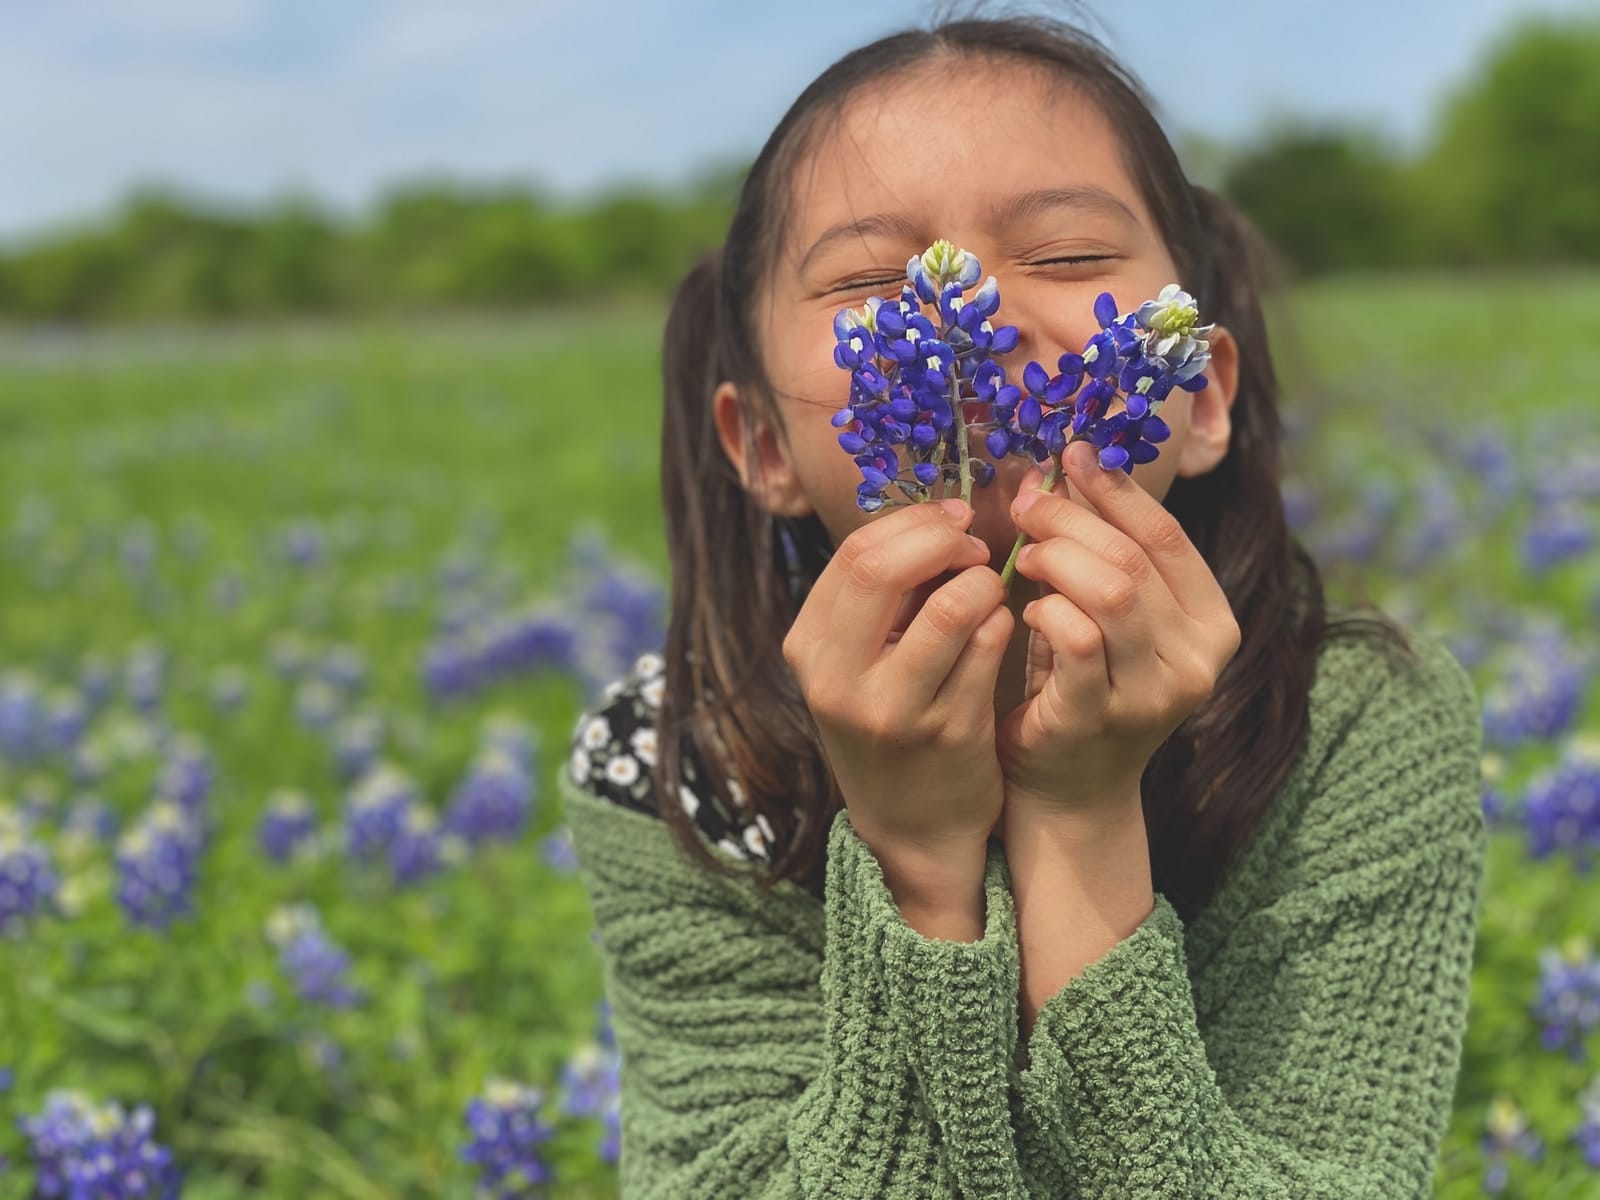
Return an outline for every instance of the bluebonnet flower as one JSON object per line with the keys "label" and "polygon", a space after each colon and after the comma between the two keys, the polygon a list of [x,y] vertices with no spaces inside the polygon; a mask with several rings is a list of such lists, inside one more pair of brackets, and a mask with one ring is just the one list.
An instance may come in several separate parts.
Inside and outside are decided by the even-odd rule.
{"label": "bluebonnet flower", "polygon": [[1489,1161],[1483,1181],[1484,1190],[1491,1195],[1497,1195],[1504,1191],[1510,1179],[1509,1157],[1519,1155],[1535,1163],[1542,1161],[1544,1153],[1543,1140],[1529,1128],[1525,1117],[1516,1104],[1505,1094],[1497,1094],[1488,1107],[1484,1133],[1479,1140],[1479,1148]]}
{"label": "bluebonnet flower", "polygon": [[287,863],[312,838],[316,824],[316,815],[306,795],[297,789],[280,789],[269,797],[258,824],[258,842],[263,853],[272,861],[281,864]]}
{"label": "bluebonnet flower", "polygon": [[1586,1061],[1587,1051],[1584,1040],[1600,1022],[1600,960],[1595,957],[1587,940],[1581,936],[1570,939],[1559,951],[1546,947],[1539,955],[1541,974],[1537,996],[1530,1011],[1541,1024],[1540,1040],[1542,1048],[1549,1051],[1564,1050],[1573,1062]]}
{"label": "bluebonnet flower", "polygon": [[59,882],[47,847],[32,840],[29,830],[18,813],[0,805],[0,936],[19,932],[27,920],[51,907],[55,900]]}
{"label": "bluebonnet flower", "polygon": [[553,869],[562,874],[574,874],[578,867],[575,851],[569,827],[563,825],[552,832],[543,839],[541,853],[546,863]]}
{"label": "bluebonnet flower", "polygon": [[520,718],[508,712],[495,712],[485,718],[480,729],[480,744],[485,747],[492,747],[503,751],[513,758],[525,773],[533,774],[535,768],[539,742],[538,730]]}
{"label": "bluebonnet flower", "polygon": [[1559,851],[1569,854],[1575,870],[1582,876],[1592,872],[1596,854],[1600,852],[1600,740],[1592,738],[1572,738],[1556,766],[1541,772],[1529,781],[1522,807],[1522,820],[1527,834],[1529,855],[1539,861]]}
{"label": "bluebonnet flower", "polygon": [[285,562],[300,568],[314,567],[324,560],[326,552],[326,539],[318,523],[309,519],[301,519],[291,523],[280,531],[278,539],[278,549]]}
{"label": "bluebonnet flower", "polygon": [[175,804],[163,802],[152,805],[136,825],[120,837],[115,858],[117,873],[116,897],[129,921],[163,933],[175,919],[193,914],[192,892],[197,879],[201,836],[183,810]]}
{"label": "bluebonnet flower", "polygon": [[1588,682],[1587,666],[1557,630],[1543,630],[1524,635],[1507,648],[1513,660],[1501,678],[1486,687],[1482,702],[1485,739],[1494,748],[1511,749],[1528,742],[1553,740],[1571,730],[1580,714]]}
{"label": "bluebonnet flower", "polygon": [[174,803],[199,826],[214,782],[215,774],[211,755],[199,738],[184,733],[173,739],[156,780],[155,800]]}
{"label": "bluebonnet flower", "polygon": [[505,751],[493,748],[480,752],[469,772],[453,794],[448,816],[449,828],[474,844],[495,840],[513,840],[521,834],[531,814],[532,780],[518,761]]}
{"label": "bluebonnet flower", "polygon": [[362,994],[348,982],[349,956],[328,937],[315,908],[305,904],[279,906],[268,916],[267,939],[279,950],[279,966],[293,983],[298,996],[305,1002],[337,1008],[355,1007],[363,1000]]}
{"label": "bluebonnet flower", "polygon": [[620,1087],[620,1055],[613,1049],[592,1041],[577,1048],[562,1065],[559,1082],[560,1087],[559,1108],[566,1114],[580,1118],[598,1116],[609,1099]]}
{"label": "bluebonnet flower", "polygon": [[413,801],[407,808],[388,850],[389,863],[395,883],[403,887],[415,884],[437,873],[446,863],[459,861],[462,856],[460,838],[444,827],[429,807]]}
{"label": "bluebonnet flower", "polygon": [[166,681],[167,659],[165,650],[155,643],[147,641],[136,646],[130,651],[124,674],[124,688],[129,701],[141,711],[149,712],[161,705]]}
{"label": "bluebonnet flower", "polygon": [[42,699],[39,687],[30,675],[16,670],[0,675],[0,756],[17,763],[27,762],[44,752],[43,732]]}
{"label": "bluebonnet flower", "polygon": [[153,1140],[155,1122],[152,1110],[143,1104],[129,1112],[116,1102],[97,1104],[83,1092],[56,1089],[48,1094],[41,1114],[20,1118],[18,1124],[28,1141],[37,1172],[35,1190],[40,1197],[68,1197],[72,1200],[174,1200],[180,1193],[181,1175],[169,1149]]}
{"label": "bluebonnet flower", "polygon": [[1458,543],[1467,529],[1461,502],[1451,481],[1439,471],[1433,471],[1418,488],[1416,513],[1400,538],[1397,564],[1402,571],[1410,572],[1418,570]]}
{"label": "bluebonnet flower", "polygon": [[294,710],[297,721],[305,728],[314,731],[323,731],[330,728],[339,714],[342,695],[338,690],[321,678],[309,678],[301,681],[295,690],[294,699]]}
{"label": "bluebonnet flower", "polygon": [[57,753],[68,752],[76,746],[85,733],[90,717],[90,708],[85,698],[73,690],[55,687],[50,693],[43,716],[43,729],[45,740],[51,750]]}
{"label": "bluebonnet flower", "polygon": [[345,780],[357,778],[369,769],[377,760],[382,752],[385,734],[384,723],[379,716],[369,713],[353,713],[339,720],[333,734],[333,748],[340,776]]}
{"label": "bluebonnet flower", "polygon": [[[1088,440],[1095,446],[1101,468],[1131,471],[1136,464],[1152,461],[1171,431],[1157,413],[1173,388],[1196,392],[1205,386],[1210,347],[1193,298],[1176,284],[1165,285],[1157,297],[1120,316],[1112,294],[1100,293],[1093,307],[1100,329],[1080,352],[1060,355],[1054,376],[1036,361],[1023,368],[1020,387],[1009,382],[995,356],[1014,350],[1019,336],[1015,326],[994,327],[989,320],[999,308],[998,282],[991,275],[968,301],[964,292],[982,276],[976,257],[942,239],[907,262],[907,280],[897,301],[871,296],[861,308],[845,308],[834,316],[835,364],[851,373],[849,402],[832,417],[840,447],[853,456],[863,475],[855,497],[862,511],[875,512],[892,503],[926,502],[933,484],[958,485],[969,503],[973,481],[982,487],[994,478],[994,467],[969,452],[969,435],[979,434],[993,459],[1016,453],[1052,463],[1043,486],[1047,491],[1060,475],[1062,454],[1071,440]],[[1001,578],[1009,582],[1020,537]],[[968,425],[971,408],[992,418]],[[895,487],[908,499],[891,502],[888,488]],[[1125,407],[1113,415],[1109,407],[1120,395]]]}
{"label": "bluebonnet flower", "polygon": [[1597,1074],[1578,1098],[1582,1119],[1571,1138],[1578,1146],[1585,1165],[1592,1169],[1600,1169],[1600,1074]]}
{"label": "bluebonnet flower", "polygon": [[546,1098],[542,1089],[499,1079],[487,1080],[483,1094],[469,1101],[464,1117],[471,1136],[460,1152],[463,1160],[479,1167],[478,1194],[499,1200],[536,1195],[552,1178],[552,1169],[544,1159],[542,1148],[554,1135],[554,1128],[539,1115]]}
{"label": "bluebonnet flower", "polygon": [[1524,567],[1532,574],[1541,575],[1559,565],[1582,557],[1592,551],[1596,540],[1595,526],[1592,515],[1571,498],[1563,497],[1561,501],[1538,506],[1531,514],[1521,542],[1521,554]]}
{"label": "bluebonnet flower", "polygon": [[411,778],[398,768],[386,762],[379,762],[360,778],[346,794],[345,809],[346,845],[351,858],[370,859],[386,853],[400,831],[407,811],[417,796],[416,790]]}
{"label": "bluebonnet flower", "polygon": [[99,711],[110,699],[115,687],[115,673],[111,662],[102,654],[92,653],[84,656],[78,667],[77,685],[89,703],[92,710]]}

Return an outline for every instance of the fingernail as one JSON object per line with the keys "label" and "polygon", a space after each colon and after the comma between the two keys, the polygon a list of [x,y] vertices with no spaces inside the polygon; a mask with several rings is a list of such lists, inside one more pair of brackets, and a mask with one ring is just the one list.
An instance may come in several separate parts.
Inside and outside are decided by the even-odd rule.
{"label": "fingernail", "polygon": [[947,499],[940,502],[942,508],[951,516],[959,520],[964,520],[970,511],[970,507],[963,501],[958,499]]}
{"label": "fingernail", "polygon": [[1014,502],[1013,507],[1014,513],[1020,515],[1026,512],[1040,497],[1044,493],[1037,489],[1030,489],[1020,493]]}
{"label": "fingernail", "polygon": [[1096,455],[1092,446],[1086,441],[1078,441],[1069,446],[1067,453],[1068,459],[1072,464],[1081,467],[1086,467],[1096,460]]}

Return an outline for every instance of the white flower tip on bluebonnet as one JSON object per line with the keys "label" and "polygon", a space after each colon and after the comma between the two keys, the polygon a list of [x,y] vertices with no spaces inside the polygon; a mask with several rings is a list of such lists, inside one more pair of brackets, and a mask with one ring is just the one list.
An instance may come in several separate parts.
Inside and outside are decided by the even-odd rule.
{"label": "white flower tip on bluebonnet", "polygon": [[849,307],[841,309],[835,316],[833,324],[836,340],[843,341],[849,338],[854,330],[864,330],[869,334],[876,332],[876,310],[882,302],[882,297],[872,297],[861,308]]}
{"label": "white flower tip on bluebonnet", "polygon": [[1510,1098],[1502,1094],[1497,1094],[1489,1104],[1485,1125],[1489,1133],[1499,1139],[1508,1140],[1515,1138],[1526,1126],[1526,1122],[1517,1106]]}
{"label": "white flower tip on bluebonnet", "polygon": [[276,947],[283,947],[307,933],[320,931],[321,925],[319,914],[315,908],[305,903],[281,904],[269,913],[265,928],[267,940]]}
{"label": "white flower tip on bluebonnet", "polygon": [[981,265],[976,257],[957,247],[947,239],[940,238],[926,249],[921,256],[914,257],[908,265],[908,276],[915,283],[914,264],[920,263],[921,268],[931,279],[937,290],[952,282],[959,282],[964,290],[976,283],[981,275]]}

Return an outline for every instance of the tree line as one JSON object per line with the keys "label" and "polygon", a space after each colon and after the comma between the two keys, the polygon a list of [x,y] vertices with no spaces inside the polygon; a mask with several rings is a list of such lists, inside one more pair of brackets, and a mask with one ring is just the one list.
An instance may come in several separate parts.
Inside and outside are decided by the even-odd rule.
{"label": "tree line", "polygon": [[[721,242],[748,163],[714,165],[677,189],[618,186],[578,204],[561,204],[535,187],[421,181],[391,189],[360,220],[337,220],[311,199],[282,199],[248,212],[229,211],[162,188],[140,188],[107,221],[0,246],[0,319],[90,321],[533,306],[665,291],[702,250]],[[1285,123],[1238,147],[1209,146],[1215,185],[1250,214],[1302,276],[1341,270],[1600,263],[1600,16],[1526,18],[1501,39],[1468,83],[1444,100],[1424,148],[1406,156],[1366,128]]]}

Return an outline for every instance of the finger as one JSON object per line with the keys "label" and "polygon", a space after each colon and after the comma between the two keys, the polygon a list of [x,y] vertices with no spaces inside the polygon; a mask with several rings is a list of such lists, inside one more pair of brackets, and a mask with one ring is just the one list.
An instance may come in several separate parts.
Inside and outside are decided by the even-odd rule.
{"label": "finger", "polygon": [[1106,706],[1111,687],[1110,671],[1106,658],[1102,631],[1098,623],[1067,596],[1057,592],[1041,596],[1023,609],[1022,618],[1025,624],[1042,635],[1049,645],[1053,656],[1052,670],[1044,685],[1065,712],[1099,712]]}
{"label": "finger", "polygon": [[1027,545],[1019,555],[1016,567],[1018,573],[1047,585],[1067,597],[1094,620],[1102,631],[1111,679],[1120,678],[1126,683],[1148,670],[1155,653],[1152,615],[1145,605],[1145,594],[1122,572],[1074,538],[1059,536]]}
{"label": "finger", "polygon": [[986,705],[991,711],[1001,665],[1015,625],[1010,609],[1002,604],[988,614],[965,643],[934,698],[934,703]]}
{"label": "finger", "polygon": [[[1043,545],[1056,540],[1073,541],[1085,547],[1102,562],[1123,574],[1140,594],[1151,620],[1160,626],[1188,624],[1187,614],[1165,577],[1158,571],[1150,557],[1135,540],[1075,500],[1061,500],[1053,496],[1043,496],[1015,519],[1019,530],[1033,540],[1029,545]],[[1017,559],[1019,569],[1026,546]]]}
{"label": "finger", "polygon": [[1070,444],[1063,461],[1065,473],[1076,490],[1090,503],[1102,521],[1133,540],[1166,583],[1175,603],[1190,617],[1199,621],[1215,615],[1218,604],[1227,605],[1226,598],[1212,571],[1176,517],[1121,468],[1109,470],[1100,467],[1095,450],[1087,441]]}
{"label": "finger", "polygon": [[1005,599],[1005,589],[996,572],[984,565],[972,566],[933,592],[889,654],[896,676],[917,689],[917,694],[932,697],[944,682],[974,633]]}
{"label": "finger", "polygon": [[852,532],[830,559],[817,584],[827,588],[818,599],[817,613],[827,615],[827,628],[811,632],[827,646],[829,655],[854,672],[878,660],[904,594],[947,570],[962,570],[989,559],[988,545],[963,531],[971,516],[969,508],[964,522],[953,519],[935,504],[919,504],[902,509]]}

